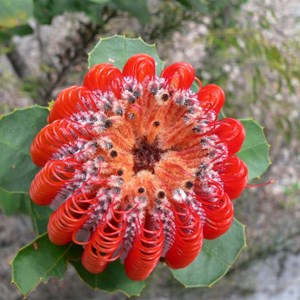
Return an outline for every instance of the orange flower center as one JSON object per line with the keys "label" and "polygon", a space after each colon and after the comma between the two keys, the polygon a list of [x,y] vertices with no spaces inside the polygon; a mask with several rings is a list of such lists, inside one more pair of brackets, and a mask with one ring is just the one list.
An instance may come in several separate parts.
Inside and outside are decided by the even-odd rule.
{"label": "orange flower center", "polygon": [[[200,139],[195,129],[195,122],[189,118],[188,103],[184,104],[182,100],[179,105],[176,100],[185,99],[190,96],[192,100],[193,94],[187,95],[181,92],[169,92],[163,89],[154,93],[142,87],[135,93],[139,96],[134,96],[133,87],[131,87],[122,94],[123,112],[121,116],[111,115],[106,122],[110,125],[105,131],[105,137],[109,140],[108,151],[101,150],[95,154],[104,157],[104,161],[108,163],[107,167],[100,170],[101,177],[107,177],[112,186],[119,183],[122,187],[120,193],[124,203],[124,210],[127,205],[133,205],[137,201],[142,201],[144,206],[151,215],[158,199],[164,199],[168,201],[177,197],[179,201],[185,200],[185,194],[190,192],[194,185],[195,175],[203,158],[208,154],[208,150],[201,147]],[[117,175],[118,179],[112,180],[112,175]]]}

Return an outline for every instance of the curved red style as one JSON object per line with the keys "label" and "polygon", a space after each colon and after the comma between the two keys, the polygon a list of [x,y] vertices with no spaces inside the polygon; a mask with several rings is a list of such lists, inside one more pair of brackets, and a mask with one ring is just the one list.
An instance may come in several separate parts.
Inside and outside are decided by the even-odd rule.
{"label": "curved red style", "polygon": [[93,93],[88,89],[82,86],[71,86],[73,87],[67,88],[60,93],[57,98],[51,110],[48,118],[48,122],[51,123],[55,120],[60,119],[71,118],[74,113],[86,112],[93,111],[98,111],[95,101],[94,102],[95,97]]}
{"label": "curved red style", "polygon": [[163,70],[161,74],[161,78],[163,78],[166,80],[166,84],[169,88],[173,88],[175,90],[188,90],[191,86],[195,78],[195,74],[194,69],[190,64],[186,63],[174,63]]}
{"label": "curved red style", "polygon": [[200,251],[202,246],[203,240],[203,227],[202,223],[201,216],[194,211],[188,206],[185,208],[181,206],[179,209],[181,211],[175,210],[175,230],[174,241],[173,245],[166,254],[165,259],[168,266],[175,269],[182,268],[186,267],[196,258]]}
{"label": "curved red style", "polygon": [[[245,136],[245,129],[240,121],[230,118],[218,120],[217,116],[226,100],[222,88],[212,84],[202,88],[192,66],[187,63],[176,63],[164,69],[159,77],[155,75],[155,60],[147,54],[137,54],[128,59],[122,71],[111,64],[104,63],[93,66],[86,75],[82,86],[73,86],[62,91],[58,96],[48,117],[49,124],[40,131],[31,145],[32,161],[42,168],[31,183],[30,196],[37,205],[50,205],[54,210],[48,223],[48,234],[51,241],[59,246],[72,242],[83,246],[82,264],[91,273],[102,273],[110,262],[120,259],[123,263],[128,277],[134,280],[144,280],[149,276],[159,262],[163,261],[171,268],[184,268],[194,261],[201,250],[204,239],[214,239],[227,232],[233,221],[234,211],[232,200],[238,197],[246,186],[248,173],[246,164],[235,154],[241,149]],[[200,89],[196,94],[189,89],[195,80],[199,83]]]}
{"label": "curved red style", "polygon": [[138,54],[139,55],[135,55],[128,59],[128,60],[124,66],[123,71],[123,76],[127,77],[130,76],[137,80],[139,83],[143,83],[145,79],[146,80],[152,80],[155,76],[155,62],[153,58],[148,55]]}
{"label": "curved red style", "polygon": [[[164,240],[163,226],[161,222],[157,223],[153,223],[156,221],[150,216],[146,216],[145,224],[141,225],[141,229],[137,232],[131,249],[126,258],[124,263],[126,272],[129,278],[133,280],[143,280],[147,278],[153,270],[157,264],[161,256],[163,248]],[[149,223],[149,217],[151,219]],[[150,227],[149,229],[145,227]]]}
{"label": "curved red style", "polygon": [[108,92],[112,92],[115,96],[120,97],[120,89],[122,84],[123,78],[121,71],[115,67],[111,64],[107,63],[102,63],[104,64],[99,64],[94,66],[89,70],[84,79],[83,86],[87,88],[87,89],[91,91]]}
{"label": "curved red style", "polygon": [[197,95],[200,103],[201,107],[208,111],[211,110],[218,114],[224,104],[225,100],[225,95],[223,90],[218,86],[214,84],[210,84],[200,89]]}

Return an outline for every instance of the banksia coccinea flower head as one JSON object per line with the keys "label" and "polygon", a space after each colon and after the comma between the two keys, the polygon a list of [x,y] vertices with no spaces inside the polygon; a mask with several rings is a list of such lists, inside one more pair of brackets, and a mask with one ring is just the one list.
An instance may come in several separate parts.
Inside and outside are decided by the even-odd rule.
{"label": "banksia coccinea flower head", "polygon": [[247,183],[247,166],[235,154],[239,151],[245,137],[244,129],[240,121],[230,118],[216,119],[226,97],[221,88],[215,85],[207,85],[194,94],[190,89],[195,78],[194,69],[188,63],[176,63],[164,69],[159,78],[155,74],[155,60],[146,54],[131,56],[121,71],[111,64],[104,63],[93,66],[86,75],[82,86],[73,86],[62,91],[58,96],[48,118],[49,123],[36,137],[31,146],[32,161],[42,167],[32,183],[30,193],[32,200],[39,205],[49,205],[54,209],[48,225],[49,238],[54,244],[62,245],[71,241],[84,246],[82,264],[91,273],[101,273],[109,263],[119,258],[123,261],[128,277],[134,280],[142,280],[148,277],[161,259],[171,268],[182,268],[190,264],[200,252],[204,238],[213,239],[223,234],[230,228],[233,218],[233,206],[231,200],[239,196]]}

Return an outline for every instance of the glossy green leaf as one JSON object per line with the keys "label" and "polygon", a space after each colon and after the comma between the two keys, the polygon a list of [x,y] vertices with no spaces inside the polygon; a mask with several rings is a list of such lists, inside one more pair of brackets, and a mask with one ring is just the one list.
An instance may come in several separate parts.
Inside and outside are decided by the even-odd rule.
{"label": "glossy green leaf", "polygon": [[268,144],[264,134],[263,129],[255,120],[251,119],[244,119],[240,121],[242,122],[246,130],[246,138],[243,144],[243,146],[238,155],[247,165],[249,174],[248,175],[248,179],[250,180],[255,178],[259,178],[267,169],[271,162],[269,157],[269,153],[270,145]]}
{"label": "glossy green leaf", "polygon": [[11,263],[13,271],[13,276],[12,281],[24,296],[33,290],[41,282],[47,281],[50,277],[63,278],[67,267],[67,260],[72,244],[65,246],[56,246],[50,242],[46,233],[45,233],[24,247],[20,249]]}
{"label": "glossy green leaf", "polygon": [[29,151],[32,140],[40,129],[45,126],[48,113],[48,109],[38,106],[34,106],[28,108],[18,109],[11,113],[3,116],[0,120],[0,188],[10,192],[21,193],[28,193],[29,187],[31,182],[38,170],[38,168],[32,163]]}
{"label": "glossy green leaf", "polygon": [[161,72],[163,67],[163,63],[160,59],[158,55],[156,50],[155,45],[151,45],[146,43],[140,38],[127,38],[124,36],[117,35],[112,37],[100,39],[100,40],[89,54],[89,67],[100,63],[109,62],[113,64],[122,71],[122,69],[125,63],[131,56],[140,53],[145,53],[151,55],[155,60],[157,64],[156,68],[157,75]]}
{"label": "glossy green leaf", "polygon": [[186,287],[209,287],[225,275],[232,265],[241,251],[246,246],[245,235],[245,227],[235,219],[232,225],[228,232],[219,238],[214,240],[205,240],[202,250],[194,262],[186,268],[177,270],[171,270],[174,277]]}
{"label": "glossy green leaf", "polygon": [[143,281],[132,281],[127,277],[124,269],[124,265],[121,264],[119,260],[111,263],[110,262],[107,268],[103,273],[97,274],[93,274],[88,272],[82,265],[80,260],[83,251],[81,247],[77,247],[72,249],[70,261],[83,281],[87,284],[94,289],[99,289],[104,290],[108,292],[115,292],[119,291],[124,293],[128,296],[138,296],[144,287],[145,285]]}

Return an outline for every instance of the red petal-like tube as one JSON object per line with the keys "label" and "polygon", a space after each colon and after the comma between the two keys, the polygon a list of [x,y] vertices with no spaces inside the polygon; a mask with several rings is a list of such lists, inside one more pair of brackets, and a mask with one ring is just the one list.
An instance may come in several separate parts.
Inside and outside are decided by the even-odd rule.
{"label": "red petal-like tube", "polygon": [[230,118],[224,118],[216,123],[216,126],[213,133],[219,136],[221,142],[226,143],[229,155],[230,154],[231,155],[236,153],[240,150],[242,145],[245,138],[246,133],[243,125],[239,120]]}
{"label": "red petal-like tube", "polygon": [[200,216],[187,206],[185,208],[181,207],[174,212],[175,218],[175,224],[176,228],[173,246],[170,248],[166,254],[165,259],[168,266],[174,269],[183,268],[190,264],[198,255],[202,247],[203,241],[203,237],[202,224],[200,218]]}
{"label": "red petal-like tube", "polygon": [[89,70],[84,79],[83,85],[87,88],[92,91],[98,90],[102,92],[109,92],[109,91],[113,92],[116,97],[120,98],[123,79],[123,75],[119,69],[108,63],[101,63],[103,64],[98,64],[94,66]]}
{"label": "red petal-like tube", "polygon": [[71,241],[73,233],[77,231],[90,217],[89,212],[93,211],[91,210],[91,204],[95,203],[95,198],[88,199],[86,194],[80,192],[73,194],[63,203],[56,211],[51,214],[48,225],[48,231],[49,239],[54,243],[58,245],[63,245]]}
{"label": "red petal-like tube", "polygon": [[91,240],[87,244],[84,251],[82,258],[82,264],[89,272],[94,273],[99,273],[105,270],[108,263],[115,260],[119,258],[122,252],[122,243],[125,232],[126,227],[126,223],[124,220],[124,216],[123,212],[119,212],[113,208],[111,211],[111,218],[107,218],[104,222],[100,222],[96,230],[93,234]]}
{"label": "red petal-like tube", "polygon": [[202,198],[197,197],[198,201],[202,202],[202,207],[206,215],[205,222],[203,228],[203,234],[205,239],[214,239],[225,233],[230,227],[232,223],[234,215],[233,205],[231,201],[228,196],[224,193],[223,197],[218,200],[213,202],[201,199]]}
{"label": "red petal-like tube", "polygon": [[91,91],[86,88],[82,86],[74,86],[67,88],[60,92],[52,108],[48,117],[48,122],[50,123],[58,119],[69,118],[76,113],[87,111],[98,111],[97,107],[95,103],[95,97]]}
{"label": "red petal-like tube", "polygon": [[222,107],[225,101],[225,95],[223,90],[218,86],[213,84],[209,84],[199,90],[198,95],[198,99],[202,108],[209,110],[213,110],[218,114]]}
{"label": "red petal-like tube", "polygon": [[75,174],[75,169],[67,165],[68,163],[64,161],[50,161],[38,172],[31,185],[30,190],[30,196],[33,202],[34,202],[38,205],[50,205],[59,191],[64,187]]}
{"label": "red petal-like tube", "polygon": [[167,85],[176,90],[186,90],[190,88],[195,78],[195,73],[194,69],[190,64],[186,63],[174,63],[163,70],[161,74],[161,77],[166,79],[166,85]]}
{"label": "red petal-like tube", "polygon": [[30,151],[32,159],[35,164],[39,166],[44,166],[48,160],[52,158],[53,154],[58,152],[62,147],[67,145],[69,146],[71,145],[80,138],[86,140],[91,139],[90,134],[86,131],[84,127],[78,128],[75,123],[70,120],[66,119],[57,120],[43,128],[38,134],[31,145]]}
{"label": "red petal-like tube", "polygon": [[85,246],[84,252],[83,252],[81,261],[83,266],[87,270],[91,273],[96,274],[103,272],[106,268],[109,262],[109,261],[101,259],[101,254],[98,253],[96,248],[94,248],[92,243],[90,243]]}
{"label": "red petal-like tube", "polygon": [[123,76],[131,76],[141,83],[146,79],[151,80],[155,75],[155,63],[154,59],[150,56],[146,54],[137,54],[128,59],[123,69]]}
{"label": "red petal-like tube", "polygon": [[[164,240],[163,227],[161,222],[152,220],[150,223],[152,227],[156,225],[160,227],[157,229],[146,229],[145,227],[147,226],[148,220],[146,220],[146,225],[142,225],[139,232],[136,233],[136,235],[133,246],[129,252],[126,259],[124,263],[126,272],[128,277],[133,280],[143,280],[147,278],[156,266],[159,260],[162,253]],[[145,218],[151,218],[149,215]]]}
{"label": "red petal-like tube", "polygon": [[216,165],[216,169],[218,172],[220,177],[224,184],[224,191],[229,195],[230,199],[234,199],[238,197],[244,189],[247,183],[248,175],[248,170],[246,164],[240,159],[236,156],[231,156],[225,160],[221,165]]}

